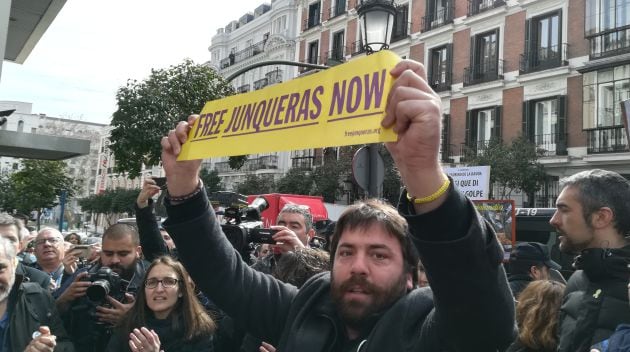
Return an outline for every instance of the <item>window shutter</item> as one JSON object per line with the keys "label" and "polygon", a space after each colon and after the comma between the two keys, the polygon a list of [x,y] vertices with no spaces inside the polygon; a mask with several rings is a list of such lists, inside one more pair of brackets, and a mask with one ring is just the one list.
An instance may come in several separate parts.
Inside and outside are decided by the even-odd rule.
{"label": "window shutter", "polygon": [[533,118],[530,116],[531,112],[531,108],[532,102],[530,101],[525,101],[523,104],[522,127],[522,133],[523,137],[530,141],[534,142],[534,131],[535,127]]}
{"label": "window shutter", "polygon": [[452,54],[453,49],[453,45],[454,44],[450,43],[446,45],[447,56],[447,62],[446,71],[447,69],[446,76],[446,85],[449,86],[452,84],[452,64],[453,52]]}
{"label": "window shutter", "polygon": [[443,119],[442,130],[441,141],[441,145],[442,161],[449,162],[450,160],[450,114],[444,114]]}
{"label": "window shutter", "polygon": [[497,106],[496,108],[495,106],[495,119],[492,137],[498,139],[496,140],[500,141],[502,137],[502,130],[501,132],[502,126],[501,122],[502,116],[502,108],[501,106]]}
{"label": "window shutter", "polygon": [[521,72],[527,72],[531,65],[531,61],[533,48],[530,44],[532,20],[528,18],[525,23],[525,32],[524,53],[523,57],[525,59],[521,68]]}
{"label": "window shutter", "polygon": [[435,74],[433,65],[433,61],[434,49],[432,49],[428,51],[428,82],[430,87],[434,88],[434,78]]}
{"label": "window shutter", "polygon": [[472,145],[473,140],[472,129],[473,125],[472,116],[473,115],[471,111],[467,111],[466,114],[466,125],[465,138],[465,142],[466,146],[471,147]]}
{"label": "window shutter", "polygon": [[470,80],[472,80],[474,76],[473,75],[475,63],[475,36],[473,36],[472,38],[471,36],[470,51],[470,59],[469,76]]}
{"label": "window shutter", "polygon": [[557,105],[558,113],[557,117],[558,121],[556,134],[557,140],[556,146],[556,151],[558,155],[566,155],[567,149],[567,136],[566,115],[567,105],[566,96],[557,96]]}

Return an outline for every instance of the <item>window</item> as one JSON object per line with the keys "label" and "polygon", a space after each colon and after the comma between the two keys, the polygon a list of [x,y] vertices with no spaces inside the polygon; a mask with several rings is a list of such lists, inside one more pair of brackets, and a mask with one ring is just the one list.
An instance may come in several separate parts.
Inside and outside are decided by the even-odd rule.
{"label": "window", "polygon": [[554,155],[566,155],[566,96],[558,96],[549,98],[524,102],[523,121],[523,135],[549,154]]}
{"label": "window", "polygon": [[308,18],[307,29],[311,28],[320,24],[320,20],[321,4],[320,2],[317,2],[310,4],[308,10]]}
{"label": "window", "polygon": [[453,15],[454,9],[451,0],[427,0],[426,9],[427,15],[423,19],[423,30],[426,31],[442,26],[453,21]]}
{"label": "window", "polygon": [[409,34],[408,27],[409,9],[408,4],[397,6],[396,10],[396,14],[394,18],[392,33],[392,37],[391,42],[394,42],[406,38]]}
{"label": "window", "polygon": [[502,77],[502,62],[498,61],[499,51],[499,33],[497,28],[495,30],[477,35],[471,38],[471,65],[465,72],[464,83],[465,85],[478,83],[495,80]]}
{"label": "window", "polygon": [[450,142],[450,114],[445,114],[443,117],[441,140],[441,146],[440,150],[441,154],[441,161],[446,162],[453,162],[452,155],[453,150],[452,150]]}
{"label": "window", "polygon": [[315,41],[308,44],[308,54],[307,61],[308,63],[317,64],[318,62],[318,52],[319,42]]}
{"label": "window", "polygon": [[451,80],[451,62],[452,44],[448,44],[437,48],[431,49],[429,60],[429,85],[436,91],[450,90]]}
{"label": "window", "polygon": [[20,120],[18,123],[17,132],[23,132],[24,126],[24,121]]}
{"label": "window", "polygon": [[561,44],[561,14],[560,11],[544,15],[528,20],[526,24],[525,41],[525,52],[522,63],[521,71],[526,72],[553,67],[559,66],[562,59],[566,58],[564,51],[564,45]]}
{"label": "window", "polygon": [[589,72],[583,74],[583,129],[587,130],[597,128],[614,127],[623,126],[620,103],[625,100],[630,99],[630,65],[622,65],[616,67],[597,71]]}
{"label": "window", "polygon": [[476,153],[483,150],[490,142],[492,139],[501,139],[501,107],[490,107],[470,111],[467,113],[466,124],[466,145]]}
{"label": "window", "polygon": [[333,9],[332,13],[330,17],[332,18],[333,17],[339,16],[345,13],[346,11],[346,0],[336,0]]}
{"label": "window", "polygon": [[505,4],[505,0],[468,0],[468,17],[500,6]]}
{"label": "window", "polygon": [[596,58],[602,56],[615,55],[622,51],[630,51],[630,16],[630,0],[587,0],[586,4],[585,25],[585,36],[590,40],[591,58]]}
{"label": "window", "polygon": [[333,60],[339,62],[343,61],[345,56],[344,35],[344,31],[340,31],[333,34],[333,40],[331,53],[329,57]]}

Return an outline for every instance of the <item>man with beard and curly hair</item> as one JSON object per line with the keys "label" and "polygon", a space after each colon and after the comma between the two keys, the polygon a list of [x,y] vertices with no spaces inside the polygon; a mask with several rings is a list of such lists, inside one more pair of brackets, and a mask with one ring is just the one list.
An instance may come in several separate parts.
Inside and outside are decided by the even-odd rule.
{"label": "man with beard and curly hair", "polygon": [[623,323],[630,323],[630,309],[628,302],[627,286],[630,278],[630,246],[626,238],[630,233],[630,182],[616,172],[597,169],[577,173],[560,181],[561,192],[556,202],[556,212],[550,221],[560,236],[560,250],[565,253],[576,255],[574,265],[577,270],[568,281],[560,314],[560,337],[558,350],[562,352],[589,351],[591,346],[606,339],[612,335],[616,326]]}
{"label": "man with beard and curly hair", "polygon": [[[283,351],[317,352],[322,351],[503,351],[515,338],[513,301],[502,264],[503,252],[490,226],[476,211],[471,201],[458,191],[443,171],[439,159],[442,114],[441,99],[428,85],[423,64],[405,59],[389,72],[395,79],[388,97],[383,127],[397,131],[397,141],[386,145],[396,164],[406,189],[397,209],[377,201],[362,202],[347,208],[338,221],[331,242],[331,273],[316,274],[299,289],[255,270],[246,265],[223,234],[198,177],[201,160],[176,161],[199,116],[190,116],[162,139],[162,162],[168,181],[168,195],[164,198],[169,218],[164,224],[176,243],[182,262],[203,292],[236,321],[244,323],[249,332]],[[418,258],[414,252],[417,248],[432,288],[415,288]]]}

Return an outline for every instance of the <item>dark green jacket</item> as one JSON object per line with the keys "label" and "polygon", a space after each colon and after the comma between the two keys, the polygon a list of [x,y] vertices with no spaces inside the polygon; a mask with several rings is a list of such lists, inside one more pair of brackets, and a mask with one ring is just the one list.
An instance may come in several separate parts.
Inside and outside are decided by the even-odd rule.
{"label": "dark green jacket", "polygon": [[16,280],[9,298],[8,307],[10,316],[9,331],[10,342],[12,351],[23,351],[31,341],[33,332],[38,331],[40,326],[48,326],[52,334],[56,336],[56,346],[55,351],[60,352],[69,352],[75,350],[73,345],[64,327],[52,297],[48,291],[43,289],[38,283],[32,282],[23,282],[22,276],[16,276]]}

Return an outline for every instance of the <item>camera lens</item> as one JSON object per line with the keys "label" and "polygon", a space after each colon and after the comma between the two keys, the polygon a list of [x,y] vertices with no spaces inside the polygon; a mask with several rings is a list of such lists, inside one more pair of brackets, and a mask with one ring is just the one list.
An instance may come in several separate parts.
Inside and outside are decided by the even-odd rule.
{"label": "camera lens", "polygon": [[105,280],[96,280],[87,288],[86,294],[89,300],[93,302],[101,302],[105,301],[106,296],[110,293],[111,289],[110,283]]}

